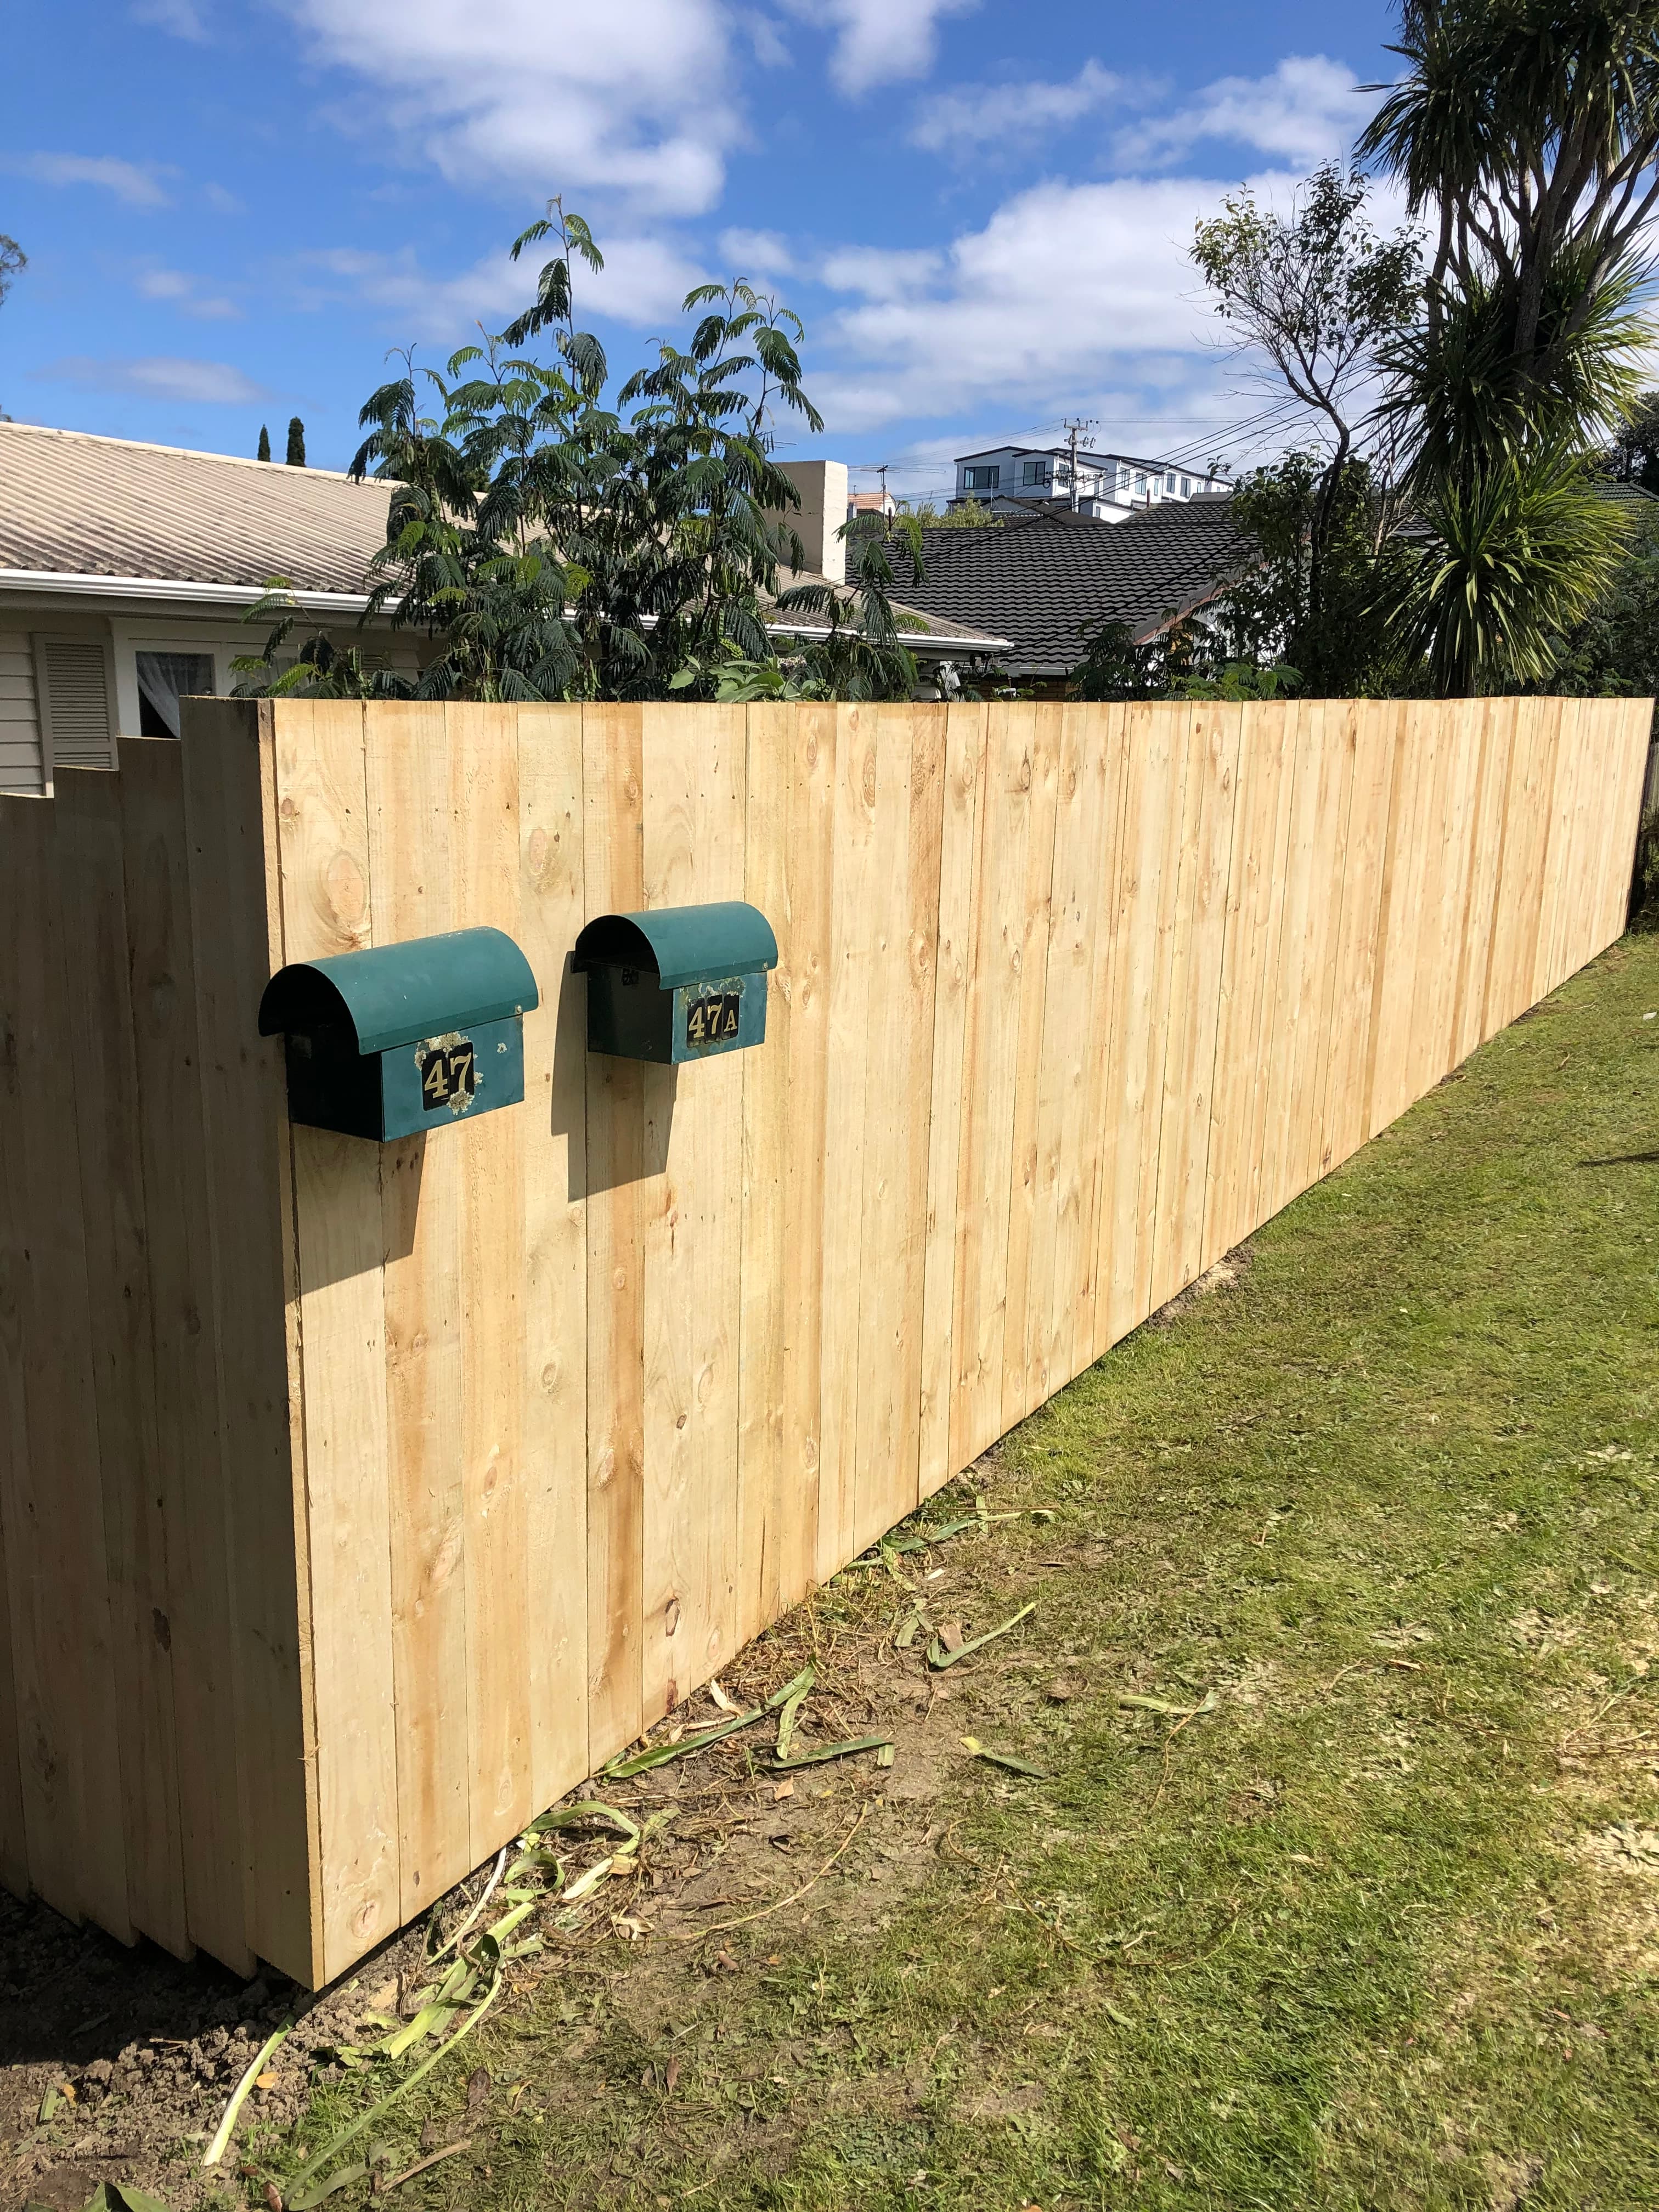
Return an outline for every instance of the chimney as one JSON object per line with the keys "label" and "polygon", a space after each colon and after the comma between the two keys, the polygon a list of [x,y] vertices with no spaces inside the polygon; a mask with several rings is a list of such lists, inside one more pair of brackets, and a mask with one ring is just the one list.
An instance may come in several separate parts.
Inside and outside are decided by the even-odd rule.
{"label": "chimney", "polygon": [[793,531],[805,549],[805,567],[838,584],[845,581],[847,547],[840,533],[847,520],[848,509],[848,471],[845,463],[823,460],[779,464],[782,472],[793,482],[802,502],[799,510],[790,510],[781,519]]}

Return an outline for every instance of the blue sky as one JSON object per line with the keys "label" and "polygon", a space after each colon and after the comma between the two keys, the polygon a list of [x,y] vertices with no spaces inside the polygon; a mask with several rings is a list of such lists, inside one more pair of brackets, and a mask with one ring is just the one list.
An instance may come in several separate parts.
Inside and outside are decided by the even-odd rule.
{"label": "blue sky", "polygon": [[[1231,357],[1183,252],[1194,216],[1245,178],[1274,194],[1351,140],[1368,104],[1353,86],[1389,74],[1388,9],[1183,0],[1105,9],[1054,0],[289,0],[258,7],[228,0],[21,0],[9,11],[7,81],[0,94],[0,223],[32,257],[0,317],[0,404],[20,419],[246,454],[268,421],[279,453],[289,415],[304,416],[313,464],[343,467],[356,445],[355,416],[392,346],[415,340],[429,360],[515,312],[532,278],[503,249],[556,190],[594,223],[609,265],[586,289],[586,313],[623,368],[677,321],[680,295],[702,276],[763,277],[808,323],[808,383],[829,429],[788,449],[893,465],[898,489],[946,489],[951,454],[1012,437],[1042,441],[1067,413],[1097,419],[1100,445],[1202,458],[1267,402]],[[1247,461],[1256,432],[1224,448]]]}

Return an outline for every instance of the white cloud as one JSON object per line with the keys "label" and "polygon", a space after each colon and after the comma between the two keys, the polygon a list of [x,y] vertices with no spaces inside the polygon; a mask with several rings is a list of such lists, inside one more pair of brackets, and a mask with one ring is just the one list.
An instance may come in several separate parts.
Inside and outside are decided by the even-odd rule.
{"label": "white cloud", "polygon": [[[349,284],[349,294],[325,286],[311,289],[308,304],[336,306],[344,298],[387,311],[410,339],[447,340],[467,334],[478,323],[497,330],[533,301],[541,259],[533,250],[515,264],[506,252],[493,254],[449,276],[424,270],[412,248],[386,254],[354,248],[337,248],[310,257],[310,266]],[[596,275],[579,266],[575,275],[577,320],[602,316],[636,325],[647,325],[675,318],[686,293],[703,279],[704,271],[661,240],[635,236],[605,241],[604,271]]]}
{"label": "white cloud", "polygon": [[202,15],[191,0],[136,0],[131,12],[137,21],[164,30],[172,34],[197,43],[206,40],[207,33]]}
{"label": "white cloud", "polygon": [[198,281],[185,273],[161,266],[155,266],[139,272],[134,282],[142,298],[175,303],[182,312],[201,319],[215,320],[240,319],[242,312],[234,301],[222,295],[205,295],[198,290]]}
{"label": "white cloud", "polygon": [[270,395],[239,369],[228,364],[166,356],[105,359],[72,356],[57,361],[33,373],[39,380],[62,381],[99,392],[131,393],[149,398],[195,404],[247,404],[268,398]]}
{"label": "white cloud", "polygon": [[885,83],[926,76],[932,67],[936,55],[938,21],[977,6],[978,0],[785,0],[792,13],[815,25],[833,27],[836,41],[830,68],[837,88],[850,97],[858,97]]}
{"label": "white cloud", "polygon": [[860,294],[870,300],[898,301],[915,295],[943,271],[948,264],[945,254],[932,249],[901,249],[851,247],[838,249],[825,258],[819,272],[823,283],[834,291]]}
{"label": "white cloud", "polygon": [[1224,141],[1240,143],[1301,170],[1348,151],[1370,111],[1370,101],[1358,96],[1358,81],[1348,67],[1322,56],[1291,56],[1263,78],[1224,78],[1202,89],[1191,102],[1168,117],[1145,119],[1118,134],[1113,146],[1116,159],[1124,165],[1167,165],[1183,156],[1201,142]]}
{"label": "white cloud", "polygon": [[160,207],[170,204],[161,178],[177,174],[176,171],[155,164],[139,165],[112,156],[89,156],[43,152],[9,159],[4,165],[45,185],[58,187],[85,185],[107,190],[131,205]]}
{"label": "white cloud", "polygon": [[540,191],[615,194],[654,213],[696,214],[715,204],[724,182],[724,155],[741,133],[732,95],[732,21],[721,0],[616,0],[605,8],[575,0],[284,0],[289,11],[310,33],[317,55],[357,74],[375,94],[374,120],[392,122],[457,185],[501,181]]}
{"label": "white cloud", "polygon": [[[1131,385],[1164,388],[1168,413],[1193,412],[1187,390],[1214,382],[1207,347],[1218,327],[1186,252],[1197,217],[1213,210],[1226,187],[1212,180],[1161,179],[1076,184],[1048,181],[1005,201],[982,228],[960,234],[939,254],[850,249],[829,257],[824,280],[859,296],[820,334],[834,360],[809,377],[809,387],[838,433],[896,420],[1001,407],[1016,411],[1017,422],[1054,412],[1068,398]],[[1270,177],[1257,180],[1264,193],[1291,180]]]}
{"label": "white cloud", "polygon": [[1123,94],[1125,81],[1089,58],[1074,78],[1057,83],[1041,81],[957,87],[928,99],[919,106],[909,136],[913,143],[929,151],[966,156],[1004,140],[1067,128]]}
{"label": "white cloud", "polygon": [[720,234],[719,247],[724,261],[735,275],[770,276],[793,274],[798,265],[793,251],[785,239],[775,231],[727,228]]}

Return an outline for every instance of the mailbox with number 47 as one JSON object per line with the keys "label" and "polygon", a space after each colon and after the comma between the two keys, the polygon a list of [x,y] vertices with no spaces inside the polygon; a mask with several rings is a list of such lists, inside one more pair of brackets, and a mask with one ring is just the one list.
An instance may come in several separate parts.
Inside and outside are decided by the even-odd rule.
{"label": "mailbox with number 47", "polygon": [[576,942],[573,967],[586,974],[589,1051],[670,1065],[699,1060],[764,1041],[768,972],[777,964],[777,943],[765,915],[744,902],[725,902],[601,916],[586,925]]}
{"label": "mailbox with number 47", "polygon": [[290,1119],[296,1122],[383,1141],[431,1131],[523,1099],[522,1015],[539,1005],[534,976],[520,946],[498,929],[479,927],[291,964],[270,979],[261,1000],[260,1034],[285,1033]]}

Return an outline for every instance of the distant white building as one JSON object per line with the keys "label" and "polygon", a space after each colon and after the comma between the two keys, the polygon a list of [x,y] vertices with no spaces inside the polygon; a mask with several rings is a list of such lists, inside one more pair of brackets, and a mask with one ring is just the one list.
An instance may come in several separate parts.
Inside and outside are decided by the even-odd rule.
{"label": "distant white building", "polygon": [[[1229,493],[1232,488],[1227,479],[1164,461],[1121,454],[1079,451],[1076,458],[1076,510],[1095,520],[1120,523],[1137,510],[1164,502]],[[951,505],[975,501],[987,505],[999,499],[1037,500],[1069,507],[1073,506],[1072,459],[1067,446],[1037,448],[1008,446],[956,458],[957,485]]]}

